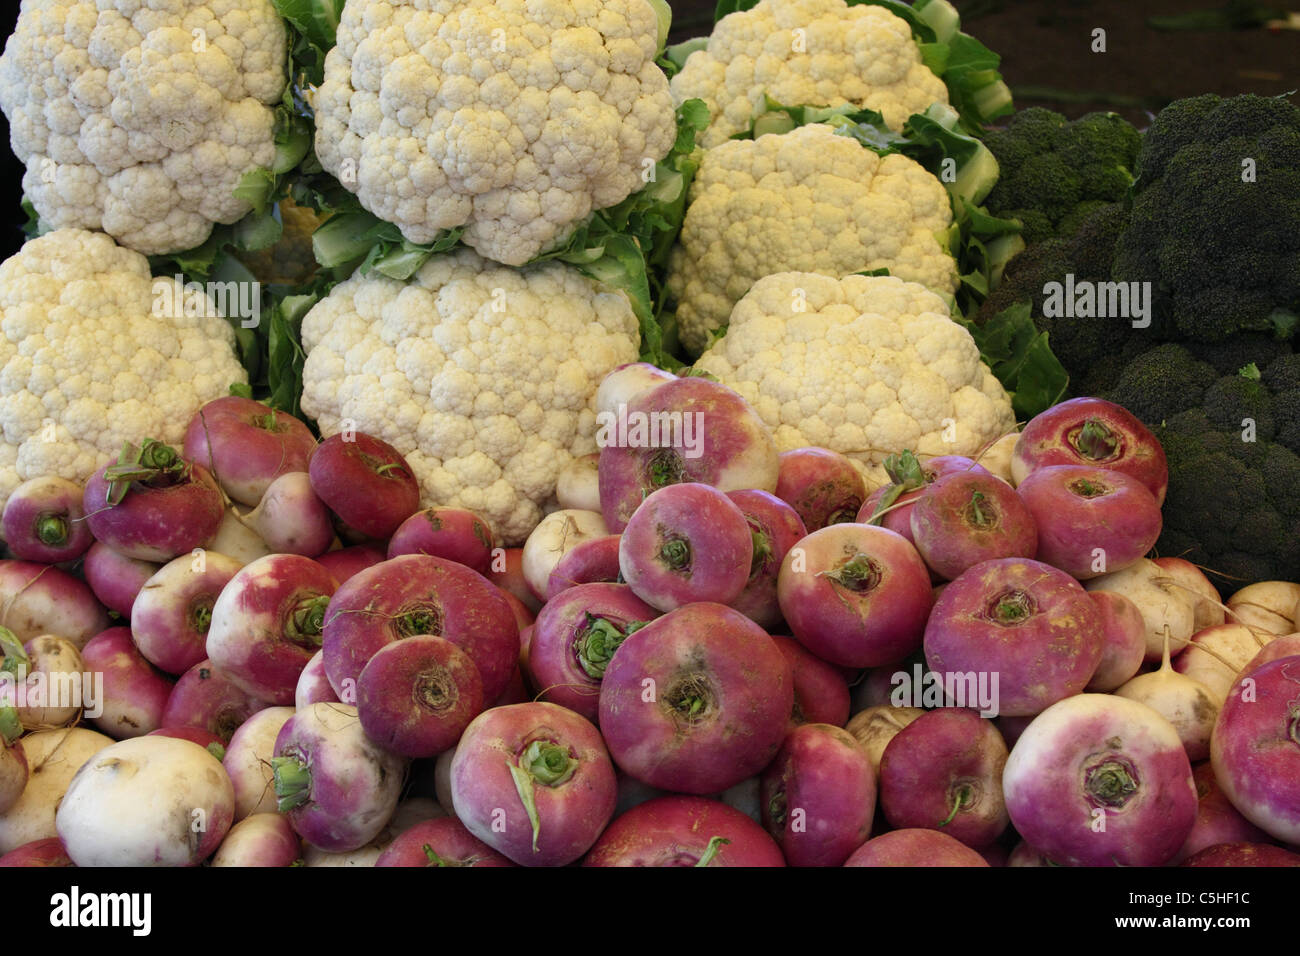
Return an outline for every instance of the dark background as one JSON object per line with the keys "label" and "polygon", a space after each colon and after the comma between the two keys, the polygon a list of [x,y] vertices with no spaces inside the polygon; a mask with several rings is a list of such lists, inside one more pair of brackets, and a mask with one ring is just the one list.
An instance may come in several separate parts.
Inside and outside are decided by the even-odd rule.
{"label": "dark background", "polygon": [[[1015,95],[1017,107],[1043,104],[1074,117],[1094,109],[1113,109],[1143,127],[1150,115],[1172,99],[1208,92],[1230,95],[1245,92],[1274,95],[1300,89],[1300,31],[1255,29],[1163,33],[1148,26],[1147,17],[1223,6],[1223,0],[1182,3],[1164,0],[957,0],[965,29],[1003,57],[1002,72]],[[0,119],[0,194],[12,197],[0,214],[0,258],[9,256],[21,244],[21,170],[8,147],[8,126]],[[675,14],[672,42],[704,34],[711,29],[714,0],[669,0]],[[1232,9],[1271,7],[1280,10],[1300,10],[1300,0],[1274,0],[1266,5],[1236,1]],[[0,11],[0,35],[9,36],[17,16],[16,4],[9,0]],[[1099,27],[1106,30],[1107,53],[1092,53],[1092,31]]]}

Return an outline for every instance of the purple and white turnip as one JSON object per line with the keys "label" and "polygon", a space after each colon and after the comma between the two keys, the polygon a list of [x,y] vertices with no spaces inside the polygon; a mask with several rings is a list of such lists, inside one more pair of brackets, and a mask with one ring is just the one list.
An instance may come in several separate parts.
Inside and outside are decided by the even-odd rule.
{"label": "purple and white turnip", "polygon": [[86,521],[83,505],[83,488],[75,482],[54,475],[28,479],[13,490],[4,506],[2,522],[3,539],[11,554],[17,559],[52,564],[77,560],[88,550],[94,539]]}

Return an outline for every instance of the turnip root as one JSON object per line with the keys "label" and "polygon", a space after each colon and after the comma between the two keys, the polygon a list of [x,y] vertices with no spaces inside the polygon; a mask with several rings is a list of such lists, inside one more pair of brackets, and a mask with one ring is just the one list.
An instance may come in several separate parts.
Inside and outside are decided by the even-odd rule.
{"label": "turnip root", "polygon": [[545,516],[528,536],[522,549],[521,561],[523,575],[533,595],[543,601],[547,596],[551,574],[565,554],[584,541],[609,535],[604,519],[599,513],[573,510],[559,510]]}
{"label": "turnip root", "polygon": [[1035,558],[1039,537],[1035,517],[1017,491],[992,475],[970,471],[962,471],[942,476],[925,486],[912,504],[910,517],[911,539],[929,569],[940,579],[953,580],[968,568],[983,561],[1011,557]]}
{"label": "turnip root", "polygon": [[660,614],[639,598],[625,584],[593,583],[569,588],[548,602],[542,609],[534,626],[528,657],[529,674],[541,697],[568,708],[594,722],[598,719],[601,681],[611,658],[631,633]]}
{"label": "turnip root", "polygon": [[617,800],[617,782],[609,754],[595,726],[570,710],[550,703],[529,703],[496,708],[479,715],[465,731],[452,758],[450,783],[456,816],[473,835],[514,862],[526,866],[557,866],[576,861],[591,847],[611,819]]}
{"label": "turnip root", "polygon": [[655,787],[678,793],[714,794],[758,772],[771,761],[782,741],[794,705],[792,672],[784,656],[761,628],[737,612],[716,604],[694,603],[668,613],[628,636],[606,667],[601,685],[599,723],[611,755],[622,770]]}
{"label": "turnip root", "polygon": [[206,547],[216,534],[224,516],[224,493],[206,468],[182,458],[174,449],[150,439],[137,446],[127,443],[117,460],[100,468],[87,480],[82,503],[92,535],[127,557],[163,563],[197,548]]}
{"label": "turnip root", "polygon": [[1180,863],[1207,848],[1218,844],[1238,842],[1265,843],[1268,839],[1266,834],[1248,821],[1236,810],[1218,785],[1211,762],[1207,761],[1193,767],[1193,776],[1198,796],[1198,813],[1193,829],[1177,855],[1170,862],[1174,864]]}
{"label": "turnip root", "polygon": [[1172,669],[1167,640],[1162,665],[1157,671],[1138,675],[1114,691],[1115,695],[1137,701],[1156,711],[1174,726],[1191,762],[1197,762],[1209,756],[1210,741],[1219,709],[1212,692],[1204,684]]}
{"label": "turnip root", "polygon": [[726,493],[728,497],[739,507],[749,526],[753,542],[752,556],[748,579],[742,592],[729,605],[769,631],[782,625],[777,586],[780,569],[785,556],[807,533],[802,521],[794,509],[774,495],[759,490],[742,490]]}
{"label": "turnip root", "polygon": [[1300,634],[1290,634],[1277,637],[1270,641],[1246,664],[1238,672],[1248,671],[1279,658],[1300,655]]}
{"label": "turnip root", "polygon": [[421,822],[399,834],[377,860],[374,866],[381,867],[508,867],[516,865],[506,857],[475,837],[457,820],[448,816]]}
{"label": "turnip root", "polygon": [[1279,841],[1300,845],[1300,708],[1296,707],[1300,685],[1300,655],[1276,659],[1240,675],[1234,683],[1219,714],[1211,742],[1211,757],[1217,782],[1231,803],[1245,818]]}
{"label": "turnip root", "polygon": [[773,761],[762,773],[762,806],[764,826],[777,841],[789,866],[840,866],[870,835],[876,800],[876,783],[868,755],[851,734],[831,725],[813,723],[797,727],[789,733]]}
{"label": "turnip root", "polygon": [[743,813],[718,801],[701,797],[674,794],[656,798],[640,804],[617,817],[604,831],[583,862],[583,866],[724,867],[782,867],[786,865],[779,846],[763,828]]}
{"label": "turnip root", "polygon": [[492,562],[486,576],[494,584],[511,593],[518,599],[535,615],[544,603],[545,591],[540,598],[531,588],[523,572],[523,548],[498,548],[493,556]]}
{"label": "turnip root", "polygon": [[23,482],[11,493],[4,507],[2,521],[3,539],[14,557],[23,560],[52,564],[77,560],[90,548],[94,540],[86,521],[82,502],[83,488],[75,482],[55,476],[43,476]]}
{"label": "turnip root", "polygon": [[586,583],[616,582],[620,579],[619,555],[620,535],[609,535],[584,540],[566,552],[552,569],[547,585],[546,597],[549,602],[567,588]]}
{"label": "turnip root", "polygon": [[95,542],[86,554],[82,566],[82,573],[95,598],[107,608],[128,619],[135,599],[143,586],[162,565],[158,563],[139,560],[120,554],[102,542]]}
{"label": "turnip root", "polygon": [[246,523],[233,505],[229,505],[225,509],[222,521],[215,536],[207,543],[207,550],[221,554],[235,561],[241,566],[248,564],[257,559],[271,553],[273,549]]}
{"label": "turnip root", "polygon": [[391,558],[404,554],[426,554],[460,563],[482,574],[488,571],[495,546],[491,529],[484,520],[474,513],[465,509],[450,507],[431,507],[415,513],[404,521],[393,534],[388,544],[387,557]]}
{"label": "turnip root", "polygon": [[73,867],[73,863],[66,853],[60,840],[56,837],[28,843],[0,856],[0,867]]}
{"label": "turnip root", "polygon": [[707,484],[722,492],[746,489],[776,491],[780,464],[775,442],[765,423],[738,393],[723,385],[697,376],[672,380],[643,393],[598,428],[597,442],[601,447],[598,469],[600,502],[609,533],[620,533],[645,498],[666,486],[682,482]]}
{"label": "turnip root", "polygon": [[110,625],[109,615],[86,584],[54,566],[22,561],[0,560],[0,625],[9,628],[21,642],[46,634],[54,634],[70,641],[79,649],[92,637]]}
{"label": "turnip root", "polygon": [[24,749],[18,745],[16,737],[12,742],[0,734],[0,816],[8,812],[18,801],[27,784],[29,772]]}
{"label": "turnip root", "polygon": [[219,761],[224,760],[227,742],[220,737],[205,728],[190,726],[165,726],[149,732],[146,736],[165,736],[192,742],[203,748]]}
{"label": "turnip root", "polygon": [[1286,634],[1296,630],[1294,616],[1296,604],[1300,599],[1300,583],[1285,581],[1269,581],[1255,583],[1242,588],[1231,595],[1226,602],[1229,608],[1234,612],[1239,623],[1257,626],[1276,634]]}
{"label": "turnip root", "polygon": [[295,713],[279,731],[272,761],[278,808],[307,843],[331,853],[345,853],[362,848],[380,834],[396,809],[406,769],[406,761],[378,747],[364,735],[355,707],[339,703],[317,703]]}
{"label": "turnip root", "polygon": [[852,854],[845,863],[845,867],[988,867],[988,863],[979,853],[940,831],[928,829],[899,829],[868,840]]}
{"label": "turnip root", "polygon": [[1011,462],[1019,436],[1019,432],[1012,432],[1001,437],[987,445],[975,456],[975,460],[990,473],[1015,487],[1015,482]]}
{"label": "turnip root", "polygon": [[1126,568],[1090,579],[1084,585],[1089,592],[1101,590],[1118,592],[1131,599],[1138,608],[1145,622],[1146,660],[1151,662],[1160,660],[1163,653],[1164,640],[1167,629],[1173,656],[1181,653],[1191,639],[1195,618],[1193,606],[1196,598],[1166,574],[1151,560],[1142,558]]}
{"label": "turnip root", "polygon": [[180,675],[207,657],[206,644],[215,603],[225,587],[242,570],[240,562],[221,553],[209,551],[202,553],[201,559],[186,555],[164,564],[144,585],[137,596],[130,614],[131,630],[140,653],[152,664],[168,674]]}
{"label": "turnip root", "polygon": [[322,646],[325,615],[336,588],[332,573],[309,558],[292,554],[270,554],[237,571],[213,603],[205,650],[212,663],[226,674],[229,680],[250,695],[277,705],[292,705],[300,672]]}
{"label": "turnip root", "polygon": [[507,687],[520,656],[518,628],[510,603],[484,577],[461,564],[426,555],[403,555],[361,572],[339,588],[327,607],[323,635],[324,666],[331,685],[343,702],[355,702],[356,680],[373,655],[383,646],[417,634],[444,637],[461,648],[479,668],[485,701],[494,700]]}
{"label": "turnip root", "polygon": [[231,499],[246,505],[256,505],[275,478],[287,472],[305,471],[316,441],[305,424],[291,415],[250,399],[236,396],[223,396],[202,406],[189,422],[184,439],[183,454],[212,472]]}
{"label": "turnip root", "polygon": [[323,553],[314,559],[332,573],[339,586],[356,574],[386,560],[386,553],[383,548],[373,544],[358,544]]}
{"label": "turnip root", "polygon": [[281,475],[272,482],[256,507],[241,519],[265,544],[271,553],[292,554],[313,558],[327,551],[335,537],[330,511],[312,489],[310,477],[306,471],[293,471]]}
{"label": "turnip root", "polygon": [[323,651],[317,651],[300,674],[295,690],[294,707],[301,710],[314,702],[337,702],[338,698],[329,682],[324,670]]}
{"label": "turnip root", "polygon": [[952,473],[986,474],[987,470],[970,458],[959,456],[938,456],[926,459],[924,463],[908,450],[885,459],[884,467],[892,481],[871,492],[856,516],[857,523],[877,525],[899,533],[913,544],[910,520],[913,506],[926,487],[941,477]]}
{"label": "turnip root", "polygon": [[694,602],[728,604],[739,597],[748,582],[755,544],[747,520],[738,506],[725,493],[705,484],[682,481],[651,493],[629,518],[620,538],[619,565],[623,578],[641,600],[663,612]]}
{"label": "turnip root", "polygon": [[211,862],[212,867],[290,867],[301,857],[301,842],[286,818],[277,812],[258,812],[240,819],[230,829]]}
{"label": "turnip root", "polygon": [[202,747],[187,741],[161,736],[145,736],[117,742],[93,755],[77,772],[59,805],[56,817],[57,833],[76,866],[195,866],[207,858],[220,846],[233,821],[234,797],[231,783],[220,763]]}
{"label": "turnip root", "polygon": [[205,659],[182,675],[173,687],[162,716],[162,727],[199,727],[213,734],[226,743],[249,716],[268,705],[264,702],[246,693],[226,675]]}
{"label": "turnip root", "polygon": [[234,819],[238,821],[255,814],[275,813],[277,804],[271,762],[277,737],[283,726],[295,712],[294,707],[277,706],[266,708],[250,716],[233,734],[221,762],[231,781],[234,797]]}
{"label": "turnip root", "polygon": [[1224,702],[1233,682],[1259,652],[1272,642],[1264,643],[1274,635],[1261,633],[1236,623],[1227,623],[1207,628],[1194,634],[1191,641],[1173,663],[1174,670],[1203,684],[1210,692],[1216,711]]}
{"label": "turnip root", "polygon": [[792,670],[794,693],[794,702],[789,729],[804,723],[819,723],[842,727],[848,718],[850,709],[850,697],[847,683],[839,670],[814,655],[792,638],[784,636],[770,635]]}
{"label": "turnip root", "polygon": [[873,769],[878,774],[884,751],[898,733],[924,714],[925,710],[913,707],[898,707],[886,704],[869,707],[856,713],[848,720],[845,729],[854,736],[867,754]]}
{"label": "turnip root", "polygon": [[53,635],[45,635],[29,640],[23,647],[26,659],[13,689],[17,696],[16,715],[26,730],[50,730],[70,725],[79,717],[84,706],[97,716],[99,703],[92,683],[88,677],[83,680],[83,660],[76,646],[69,641]]}
{"label": "turnip root", "polygon": [[1158,866],[1172,859],[1191,832],[1197,814],[1197,796],[1187,755],[1175,728],[1154,710],[1127,698],[1096,694],[1079,694],[1053,704],[1031,723],[1013,747],[1003,773],[1003,789],[1012,824],[1024,839],[1058,864],[1080,866]]}
{"label": "turnip root", "polygon": [[1146,650],[1145,623],[1137,606],[1120,592],[1094,591],[1088,593],[1101,615],[1101,659],[1085,689],[1092,692],[1110,692],[1137,675],[1142,666]]}
{"label": "turnip root", "polygon": [[645,393],[662,384],[675,380],[676,376],[649,363],[637,362],[618,366],[605,375],[597,390],[595,406],[598,412],[616,416],[620,406],[627,406]]}
{"label": "turnip root", "polygon": [[943,708],[927,713],[913,721],[896,734],[885,748],[879,767],[879,787],[881,807],[889,823],[896,828],[926,828],[938,830],[977,850],[991,845],[1005,830],[1009,821],[1002,791],[1002,774],[1008,753],[1004,740],[992,722],[967,709]]}
{"label": "turnip root", "polygon": [[1219,592],[1199,568],[1185,559],[1174,557],[1158,557],[1151,560],[1172,580],[1187,589],[1193,596],[1195,632],[1225,623],[1225,615]]}
{"label": "turnip root", "polygon": [[80,727],[27,733],[16,745],[22,748],[28,769],[27,785],[18,800],[6,813],[0,814],[0,853],[7,853],[33,841],[58,837],[55,825],[55,812],[71,781],[81,766],[96,753],[112,744],[112,738]]}
{"label": "turnip root", "polygon": [[1300,855],[1270,844],[1262,843],[1234,842],[1213,845],[1202,850],[1181,865],[1188,867],[1290,867],[1300,866]]}
{"label": "turnip root", "polygon": [[806,534],[832,524],[854,522],[867,494],[864,479],[852,461],[842,454],[822,448],[808,447],[784,452],[779,455],[779,472],[775,496],[792,507],[800,519]]}
{"label": "turnip root", "polygon": [[600,512],[598,466],[599,452],[573,458],[560,472],[557,479],[556,498],[561,509],[576,509]]}
{"label": "turnip root", "polygon": [[403,757],[430,758],[454,745],[469,724],[484,708],[482,682],[473,660],[453,643],[437,636],[413,636],[379,649],[363,669],[357,682],[357,710],[364,732],[376,744]]}
{"label": "turnip root", "polygon": [[392,446],[378,438],[361,432],[341,432],[327,438],[314,448],[307,467],[313,491],[349,530],[367,538],[385,539],[391,536],[403,522],[419,508],[419,486],[404,457]]}

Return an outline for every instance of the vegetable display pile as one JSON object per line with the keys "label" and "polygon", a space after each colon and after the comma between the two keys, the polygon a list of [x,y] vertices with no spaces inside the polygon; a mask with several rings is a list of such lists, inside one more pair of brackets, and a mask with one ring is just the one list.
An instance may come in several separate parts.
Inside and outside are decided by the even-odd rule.
{"label": "vegetable display pile", "polygon": [[25,0],[0,62],[0,100],[21,162],[29,240],[0,267],[0,866],[1053,866],[1300,865],[1300,752],[1293,706],[1300,674],[1300,290],[1300,111],[1285,98],[1199,96],[1169,104],[1143,132],[1115,115],[1014,111],[995,54],[966,32],[946,0],[721,0],[711,34],[671,46],[665,0],[177,0],[144,6],[99,0]]}

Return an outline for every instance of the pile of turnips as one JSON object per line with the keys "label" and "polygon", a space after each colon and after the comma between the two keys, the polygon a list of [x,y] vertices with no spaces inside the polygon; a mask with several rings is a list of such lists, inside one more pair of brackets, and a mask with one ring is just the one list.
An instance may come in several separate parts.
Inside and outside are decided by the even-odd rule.
{"label": "pile of turnips", "polygon": [[1300,865],[1300,633],[1296,633],[1300,585],[1261,581],[1223,601],[1201,570],[1177,557],[1148,556],[1160,533],[1167,474],[1161,445],[1128,411],[1105,401],[1079,398],[1053,407],[973,458],[898,450],[885,461],[889,484],[871,488],[862,463],[819,447],[783,450],[739,394],[714,381],[634,364],[611,371],[597,393],[597,454],[575,460],[560,477],[553,506],[520,548],[497,548],[490,523],[467,509],[431,506],[401,454],[375,437],[348,429],[318,442],[300,420],[231,395],[202,406],[177,449],[142,436],[84,484],[41,478],[20,486],[2,513],[8,557],[0,565],[0,865],[763,866]]}

